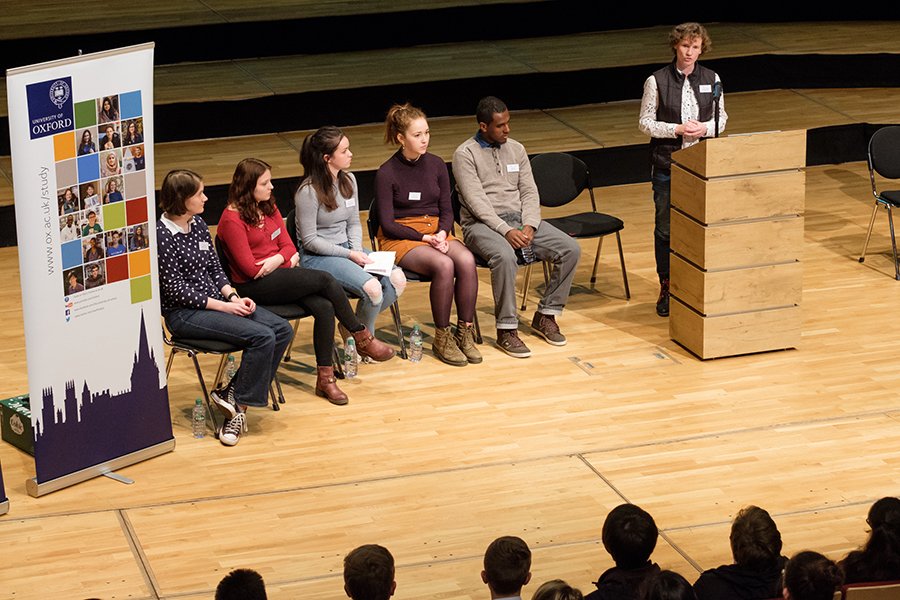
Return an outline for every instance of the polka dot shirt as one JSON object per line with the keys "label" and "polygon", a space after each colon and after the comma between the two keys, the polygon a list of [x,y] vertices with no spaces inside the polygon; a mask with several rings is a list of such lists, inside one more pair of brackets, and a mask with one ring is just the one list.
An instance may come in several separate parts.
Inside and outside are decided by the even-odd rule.
{"label": "polka dot shirt", "polygon": [[182,308],[205,309],[209,297],[225,300],[220,291],[229,281],[220,263],[212,242],[207,224],[198,216],[194,216],[190,224],[190,231],[186,234],[170,221],[162,217],[157,223],[157,239],[162,312],[164,316],[174,309]]}

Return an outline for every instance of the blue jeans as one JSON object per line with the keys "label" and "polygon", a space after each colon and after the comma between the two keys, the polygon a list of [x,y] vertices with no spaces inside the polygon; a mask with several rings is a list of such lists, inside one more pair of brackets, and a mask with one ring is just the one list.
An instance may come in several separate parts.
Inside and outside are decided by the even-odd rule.
{"label": "blue jeans", "polygon": [[[329,272],[348,293],[359,298],[356,310],[356,314],[359,320],[374,334],[376,317],[382,311],[390,307],[397,300],[397,294],[389,277],[374,276],[368,273],[360,266],[348,258],[335,256],[325,256],[316,254],[305,253],[301,254],[301,265],[306,268]],[[382,290],[382,300],[377,303],[373,302],[365,291],[363,286],[371,279],[379,279]]]}
{"label": "blue jeans", "polygon": [[658,277],[661,281],[669,278],[670,250],[670,205],[671,173],[670,169],[662,169],[654,166],[652,169],[651,178],[655,211],[654,246]]}
{"label": "blue jeans", "polygon": [[262,407],[268,405],[268,389],[283,355],[293,336],[293,329],[287,321],[258,306],[254,313],[246,317],[242,317],[214,310],[176,309],[168,313],[165,319],[169,330],[177,336],[187,338],[219,340],[236,345],[243,349],[240,365],[234,380],[234,397],[240,405]]}

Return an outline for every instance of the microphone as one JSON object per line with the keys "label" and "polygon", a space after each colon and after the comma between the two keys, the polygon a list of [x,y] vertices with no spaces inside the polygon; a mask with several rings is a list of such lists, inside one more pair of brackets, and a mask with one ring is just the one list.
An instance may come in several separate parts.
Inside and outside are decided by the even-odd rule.
{"label": "microphone", "polygon": [[719,103],[722,92],[722,85],[720,80],[716,80],[713,85],[714,118],[714,137],[719,138]]}

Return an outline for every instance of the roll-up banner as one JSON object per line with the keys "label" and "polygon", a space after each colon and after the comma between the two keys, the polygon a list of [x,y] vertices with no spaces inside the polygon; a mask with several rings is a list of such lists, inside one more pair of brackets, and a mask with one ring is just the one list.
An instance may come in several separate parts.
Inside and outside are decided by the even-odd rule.
{"label": "roll-up banner", "polygon": [[33,429],[36,477],[25,482],[29,495],[38,496],[174,449],[164,370],[155,237],[153,123],[153,43],[7,70],[10,136],[28,377]]}

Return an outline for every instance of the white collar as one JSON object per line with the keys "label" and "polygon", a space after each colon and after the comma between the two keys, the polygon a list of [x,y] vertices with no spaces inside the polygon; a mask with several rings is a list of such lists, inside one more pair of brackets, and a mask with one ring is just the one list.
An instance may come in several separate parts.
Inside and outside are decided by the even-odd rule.
{"label": "white collar", "polygon": [[180,234],[186,234],[190,233],[191,228],[193,221],[193,217],[188,223],[188,229],[186,230],[182,229],[179,225],[170,219],[168,217],[166,213],[164,213],[160,216],[160,220],[173,235]]}

